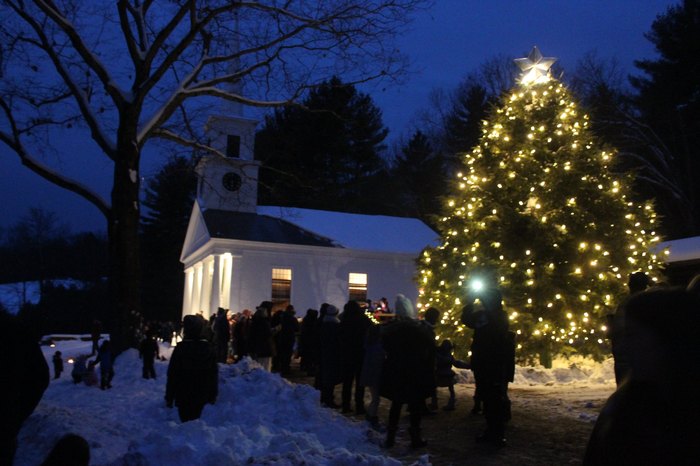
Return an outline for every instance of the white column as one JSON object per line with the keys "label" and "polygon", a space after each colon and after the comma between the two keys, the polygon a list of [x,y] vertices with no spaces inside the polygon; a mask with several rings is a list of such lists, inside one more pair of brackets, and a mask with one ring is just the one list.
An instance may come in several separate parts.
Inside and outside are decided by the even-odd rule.
{"label": "white column", "polygon": [[211,255],[203,261],[202,274],[201,296],[200,298],[201,308],[204,312],[204,317],[208,320],[214,311],[215,314],[216,310],[215,308],[212,313],[211,302],[212,288],[213,260]]}
{"label": "white column", "polygon": [[201,299],[202,291],[202,270],[203,266],[201,262],[198,262],[194,267],[194,274],[192,300],[191,310],[193,314],[198,313],[203,310],[202,305]]}
{"label": "white column", "polygon": [[221,255],[212,255],[212,280],[211,289],[210,308],[212,313],[217,313],[220,306],[221,298],[221,264],[220,264],[222,257]]}
{"label": "white column", "polygon": [[226,253],[221,256],[222,262],[222,273],[221,300],[221,307],[232,310],[234,312],[241,311],[237,309],[231,309],[231,284],[232,262],[232,256],[230,253]]}
{"label": "white column", "polygon": [[183,302],[182,311],[182,317],[189,314],[193,314],[192,307],[192,297],[194,282],[194,273],[192,267],[188,267],[184,272],[185,277],[184,278]]}

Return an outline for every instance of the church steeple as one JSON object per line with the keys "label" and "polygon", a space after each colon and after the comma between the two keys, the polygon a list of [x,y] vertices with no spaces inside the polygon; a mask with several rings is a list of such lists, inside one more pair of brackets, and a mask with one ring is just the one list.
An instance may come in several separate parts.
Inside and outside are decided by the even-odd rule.
{"label": "church steeple", "polygon": [[[195,168],[199,178],[197,194],[200,205],[204,208],[248,212],[255,212],[257,205],[257,190],[259,163],[254,158],[255,129],[259,121],[244,116],[244,107],[238,102],[225,100],[219,113],[209,117],[205,126],[205,133],[209,145],[221,155],[206,155]],[[225,86],[227,92],[232,95],[243,96],[243,83],[239,80],[231,80]],[[238,59],[230,61],[229,75],[235,76],[241,65]],[[237,37],[233,41],[232,50],[239,50],[239,43]],[[238,26],[233,33],[237,34]]]}

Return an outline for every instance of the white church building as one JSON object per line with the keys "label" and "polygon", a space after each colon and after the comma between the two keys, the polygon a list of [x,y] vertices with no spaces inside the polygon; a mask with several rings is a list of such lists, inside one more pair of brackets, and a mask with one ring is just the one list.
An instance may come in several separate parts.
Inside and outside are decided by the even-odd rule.
{"label": "white church building", "polygon": [[196,169],[198,177],[197,193],[180,259],[184,265],[185,281],[182,316],[201,312],[206,317],[216,313],[218,306],[236,312],[246,309],[253,310],[261,301],[270,300],[279,308],[291,303],[302,316],[308,308],[318,309],[324,301],[341,308],[349,300],[378,300],[385,296],[392,304],[397,293],[402,293],[415,303],[418,295],[416,282],[416,260],[424,247],[438,245],[439,235],[418,219],[257,205],[258,163],[254,158],[255,120],[235,116],[210,118],[206,130],[212,146],[225,155],[210,155],[202,159]]}

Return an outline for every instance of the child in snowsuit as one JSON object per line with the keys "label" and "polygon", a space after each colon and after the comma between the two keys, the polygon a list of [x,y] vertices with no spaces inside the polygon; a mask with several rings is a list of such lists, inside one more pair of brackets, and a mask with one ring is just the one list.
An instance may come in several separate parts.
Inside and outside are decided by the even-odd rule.
{"label": "child in snowsuit", "polygon": [[436,383],[438,387],[448,387],[450,395],[448,403],[442,409],[446,411],[451,411],[455,409],[455,393],[454,386],[456,374],[452,368],[453,366],[465,369],[470,369],[471,367],[468,363],[455,359],[452,353],[453,347],[450,340],[444,340],[438,348],[436,354]]}
{"label": "child in snowsuit", "polygon": [[53,364],[55,376],[53,377],[56,379],[60,378],[60,376],[64,368],[63,364],[62,355],[61,351],[56,351],[53,357]]}
{"label": "child in snowsuit", "polygon": [[110,341],[108,340],[103,342],[98,351],[97,358],[90,364],[91,368],[100,363],[100,388],[103,390],[107,388],[112,388],[111,381],[114,377],[113,360]]}
{"label": "child in snowsuit", "polygon": [[87,363],[88,355],[78,355],[75,359],[71,373],[72,378],[74,383],[77,384],[84,381],[84,377],[88,370],[87,367]]}

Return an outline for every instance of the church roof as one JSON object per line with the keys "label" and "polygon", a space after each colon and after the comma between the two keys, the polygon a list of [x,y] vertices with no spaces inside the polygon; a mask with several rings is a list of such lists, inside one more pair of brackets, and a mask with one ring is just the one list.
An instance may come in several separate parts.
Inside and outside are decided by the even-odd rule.
{"label": "church roof", "polygon": [[257,213],[284,220],[306,230],[326,238],[331,238],[335,244],[351,249],[380,252],[418,254],[427,246],[438,246],[439,235],[419,219],[378,215],[370,215],[308,209],[272,206],[257,206]]}
{"label": "church roof", "polygon": [[284,220],[254,213],[228,211],[212,209],[205,209],[202,213],[209,235],[213,238],[219,238],[276,243],[331,247],[340,247],[333,241]]}

